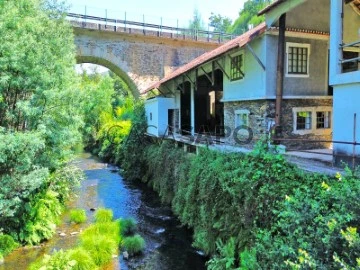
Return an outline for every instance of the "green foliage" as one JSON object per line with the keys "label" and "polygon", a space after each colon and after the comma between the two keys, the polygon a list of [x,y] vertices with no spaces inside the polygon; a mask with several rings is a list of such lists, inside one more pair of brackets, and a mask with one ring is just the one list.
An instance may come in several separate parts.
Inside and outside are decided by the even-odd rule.
{"label": "green foliage", "polygon": [[106,236],[110,239],[114,241],[117,245],[119,245],[121,241],[120,228],[120,222],[118,221],[113,221],[115,222],[110,222],[96,223],[90,226],[82,233],[82,237],[85,238],[94,236],[99,235]]}
{"label": "green foliage", "polygon": [[83,73],[81,77],[81,91],[83,98],[82,105],[85,119],[85,125],[83,132],[84,142],[87,149],[98,155],[105,160],[114,161],[114,154],[125,138],[129,134],[132,124],[131,120],[135,104],[133,97],[129,95],[130,90],[122,80],[111,73],[105,76],[96,73],[91,75]]}
{"label": "green foliage", "polygon": [[84,180],[84,173],[80,168],[73,165],[68,165],[60,168],[54,172],[48,180],[47,183],[49,189],[59,194],[58,198],[60,202],[64,204],[68,200],[70,196],[73,192],[75,187],[79,187],[82,180]]}
{"label": "green foliage", "polygon": [[72,209],[70,212],[70,221],[78,224],[86,222],[87,218],[86,213],[84,209]]}
{"label": "green foliage", "polygon": [[53,235],[55,233],[56,225],[59,221],[59,217],[62,212],[63,208],[58,199],[58,194],[52,191],[48,191],[44,194],[37,195],[35,199],[30,203],[26,207],[30,210],[23,218],[25,225],[24,227],[20,229],[19,237],[22,242],[33,244],[38,244],[43,240],[50,239]]}
{"label": "green foliage", "polygon": [[357,267],[357,261],[360,256],[360,245],[357,227],[360,221],[360,200],[358,195],[360,191],[360,181],[350,174],[332,179],[315,179],[309,175],[302,180],[302,185],[296,188],[279,202],[279,206],[273,209],[277,222],[272,224],[272,227],[266,230],[260,230],[257,236],[256,248],[260,254],[266,249],[266,253],[258,257],[259,264],[265,265],[270,263],[279,269],[285,269],[284,261],[293,266],[300,264],[307,267],[314,266],[318,269],[333,269],[339,267],[340,261],[352,267]]}
{"label": "green foliage", "polygon": [[138,152],[134,160],[140,161],[143,167],[142,180],[150,185],[157,191],[164,202],[171,203],[173,209],[183,223],[194,229],[194,246],[201,249],[206,253],[215,255],[209,263],[209,269],[305,269],[309,268],[324,269],[336,269],[340,267],[356,268],[360,257],[358,227],[360,215],[359,208],[360,181],[352,174],[332,178],[322,175],[306,173],[287,163],[282,156],[268,153],[266,147],[259,145],[254,152],[247,155],[236,153],[221,153],[213,151],[203,150],[196,156],[184,154],[183,149],[178,149],[170,142],[164,142],[159,145],[149,145],[144,147],[144,151]]}
{"label": "green foliage", "polygon": [[136,232],[137,228],[137,224],[135,220],[136,219],[130,218],[126,218],[128,219],[120,219],[120,223],[121,233],[122,236],[127,236],[132,235]]}
{"label": "green foliage", "polygon": [[270,1],[272,0],[247,0],[244,4],[244,8],[239,12],[239,16],[234,22],[231,26],[229,31],[234,34],[238,34],[239,35],[249,30],[249,25],[257,26],[259,24],[265,20],[264,16],[257,16],[258,12],[272,2]]}
{"label": "green foliage", "polygon": [[60,205],[69,194],[65,189],[71,186],[59,183],[51,183],[56,177],[53,173],[64,166],[71,158],[75,148],[81,140],[82,112],[79,105],[82,98],[76,91],[77,82],[73,67],[75,63],[75,49],[71,27],[64,15],[64,6],[55,4],[57,1],[27,0],[18,1],[2,1],[0,11],[0,34],[3,38],[0,48],[0,182],[2,187],[0,191],[0,229],[22,242],[37,243],[48,238],[53,234],[56,221],[61,209]]}
{"label": "green foliage", "polygon": [[102,223],[107,222],[111,222],[113,218],[113,213],[111,209],[109,209],[99,208],[95,213],[95,218],[96,222]]}
{"label": "green foliage", "polygon": [[74,267],[71,269],[76,270],[93,270],[97,268],[91,256],[88,251],[87,251],[83,248],[79,247],[75,249],[73,249],[68,251],[70,260],[75,261],[76,261],[76,263]]}
{"label": "green foliage", "polygon": [[193,14],[193,19],[189,21],[189,24],[187,28],[194,31],[195,33],[198,30],[205,30],[205,25],[203,20],[201,16],[201,14],[198,9],[194,9]]}
{"label": "green foliage", "polygon": [[52,256],[48,255],[44,255],[44,257],[39,261],[32,264],[29,269],[32,270],[73,270],[76,264],[76,261],[71,259],[69,253],[62,250],[59,251],[55,252]]}
{"label": "green foliage", "polygon": [[145,240],[139,235],[137,234],[133,236],[125,237],[123,240],[123,246],[126,251],[131,255],[139,254],[140,253],[144,251],[145,247]]}
{"label": "green foliage", "polygon": [[58,269],[92,270],[105,265],[111,261],[113,255],[117,253],[120,242],[121,244],[120,229],[120,221],[113,221],[111,222],[104,222],[92,224],[85,230],[81,233],[80,237],[81,241],[78,247],[69,250],[65,252],[62,250],[51,255],[45,255],[44,258],[34,263],[30,266],[30,270]]}
{"label": "green foliage", "polygon": [[209,270],[233,269],[235,268],[236,252],[236,248],[234,238],[230,238],[229,242],[225,244],[221,241],[221,240],[216,243],[217,244],[217,248],[219,252],[219,256],[212,258],[207,264]]}
{"label": "green foliage", "polygon": [[209,18],[209,25],[213,27],[214,27],[214,31],[225,33],[229,32],[232,22],[233,21],[229,18],[225,16],[223,16],[219,14],[211,13],[211,15]]}
{"label": "green foliage", "polygon": [[100,235],[102,234],[95,235],[91,235],[85,234],[81,236],[81,245],[84,249],[88,251],[97,266],[101,266],[106,264],[110,262],[112,258],[112,255],[117,253],[117,250],[118,246],[116,242],[116,241],[107,235]]}
{"label": "green foliage", "polygon": [[6,256],[7,255],[13,250],[18,247],[18,243],[16,243],[14,239],[9,235],[0,235],[0,255]]}

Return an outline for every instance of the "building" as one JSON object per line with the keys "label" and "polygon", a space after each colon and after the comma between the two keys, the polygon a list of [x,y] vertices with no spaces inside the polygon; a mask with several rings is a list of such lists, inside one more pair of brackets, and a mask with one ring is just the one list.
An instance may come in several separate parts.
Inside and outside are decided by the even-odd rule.
{"label": "building", "polygon": [[[334,95],[334,118],[333,137],[334,141],[356,142],[360,140],[360,63],[360,4],[360,0],[351,0],[337,1],[331,0],[331,20],[330,29],[331,33],[330,46],[330,82],[333,87]],[[336,164],[340,164],[342,160],[353,165],[359,165],[360,147],[355,145],[336,143],[333,148],[334,152],[334,160]]]}
{"label": "building", "polygon": [[[265,16],[265,22],[214,50],[204,54],[178,69],[150,87],[147,92],[159,90],[160,95],[173,99],[175,106],[167,113],[176,119],[169,122],[176,125],[171,127],[181,133],[205,133],[220,136],[229,144],[247,143],[251,146],[256,140],[269,134],[271,127],[278,126],[285,144],[290,149],[327,147],[332,139],[333,126],[337,128],[333,110],[333,92],[344,85],[335,82],[334,71],[339,75],[353,77],[342,73],[338,63],[338,70],[330,70],[331,78],[329,82],[330,16],[330,0],[311,1],[301,0],[279,0],[274,2],[258,14]],[[355,28],[359,29],[359,19],[356,7],[357,0],[343,5],[350,15],[344,17],[345,24],[355,22]],[[251,142],[240,139],[247,131],[244,126],[250,127],[253,138]],[[345,70],[355,69],[345,61]],[[355,91],[356,86],[352,85],[348,91]],[[355,54],[346,53],[348,59]],[[336,26],[341,28],[341,22]],[[333,13],[333,3],[331,7]]]}

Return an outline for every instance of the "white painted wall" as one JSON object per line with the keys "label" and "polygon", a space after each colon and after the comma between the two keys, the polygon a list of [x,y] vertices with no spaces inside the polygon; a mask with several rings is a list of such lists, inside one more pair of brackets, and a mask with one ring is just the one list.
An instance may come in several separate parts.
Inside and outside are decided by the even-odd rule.
{"label": "white painted wall", "polygon": [[175,104],[175,98],[156,97],[145,101],[145,112],[148,126],[147,131],[148,133],[158,137],[163,136],[166,131],[168,123],[168,110],[178,108]]}
{"label": "white painted wall", "polygon": [[[353,137],[354,125],[354,113],[358,114],[357,115],[356,126],[356,139],[359,143],[360,139],[360,108],[359,104],[360,98],[360,82],[355,84],[341,85],[337,85],[334,89],[334,93],[333,118],[334,122],[333,129],[333,139],[339,141],[347,141],[351,142],[355,139]],[[352,155],[353,147],[352,145],[334,144],[334,153]],[[356,146],[356,154],[360,156],[360,146]]]}
{"label": "white painted wall", "polygon": [[[342,1],[335,0],[331,0],[331,12],[330,33],[330,83],[334,86],[333,111],[334,122],[333,129],[333,139],[337,141],[345,141],[352,142],[354,139],[354,114],[357,115],[355,132],[357,141],[360,141],[360,108],[359,104],[360,96],[360,71],[344,73],[341,73],[341,66],[339,63],[339,59],[341,59],[341,52],[339,45],[342,41],[342,22],[341,18],[342,8]],[[360,38],[357,34],[358,29],[360,29],[360,16],[353,13],[354,16],[346,17],[352,21],[345,21],[344,24],[345,39],[354,41]],[[334,154],[343,154],[351,156],[353,153],[353,145],[334,144]],[[356,155],[360,155],[360,146],[356,146]],[[344,10],[350,12],[349,8],[347,5]]]}
{"label": "white painted wall", "polygon": [[[230,81],[224,74],[223,89],[223,97],[222,101],[226,102],[250,99],[255,99],[264,98],[266,93],[265,90],[265,72],[255,58],[247,48],[243,48],[238,51],[233,53],[234,56],[239,52],[244,52],[244,67],[243,69],[245,76],[242,80]],[[260,37],[250,43],[250,45],[261,60],[265,65],[266,59],[265,41],[264,37]],[[230,77],[230,60],[229,56],[226,60],[226,70]]]}

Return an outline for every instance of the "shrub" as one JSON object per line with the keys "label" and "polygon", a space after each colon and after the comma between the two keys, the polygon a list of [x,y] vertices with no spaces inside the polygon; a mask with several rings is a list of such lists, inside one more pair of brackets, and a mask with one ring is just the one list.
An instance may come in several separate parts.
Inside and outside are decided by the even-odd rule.
{"label": "shrub", "polygon": [[59,217],[63,209],[63,205],[59,202],[58,197],[58,193],[48,190],[45,194],[41,193],[37,195],[35,199],[29,204],[30,209],[28,215],[24,215],[22,218],[26,221],[25,225],[20,231],[19,236],[21,241],[32,244],[39,244],[42,240],[51,238],[55,232],[56,228],[56,225],[59,221]]}
{"label": "shrub", "polygon": [[113,214],[112,210],[108,209],[100,208],[96,211],[95,216],[96,223],[97,222],[101,223],[104,222],[111,222],[113,218]]}
{"label": "shrub", "polygon": [[70,221],[78,224],[83,223],[87,220],[87,218],[86,213],[84,209],[72,209],[70,212]]}
{"label": "shrub", "polygon": [[69,253],[62,250],[59,251],[55,252],[54,252],[52,256],[48,255],[44,255],[44,256],[41,260],[34,263],[30,265],[29,269],[32,270],[72,270],[76,264],[75,260],[70,259]]}
{"label": "shrub", "polygon": [[136,232],[137,228],[137,224],[134,218],[129,218],[125,219],[120,219],[120,221],[121,235],[126,236],[132,235]]}
{"label": "shrub", "polygon": [[13,250],[18,246],[18,243],[15,242],[13,238],[9,235],[0,235],[0,254],[2,254],[4,256],[8,255]]}
{"label": "shrub", "polygon": [[73,266],[73,270],[91,270],[96,269],[96,265],[88,251],[80,247],[77,248],[72,250],[67,251],[69,252],[69,258],[72,260],[76,261],[76,263],[74,267]]}
{"label": "shrub", "polygon": [[114,239],[106,235],[90,235],[92,236],[81,237],[81,245],[84,249],[88,251],[96,265],[100,266],[104,265],[108,263],[112,260],[112,255],[117,253],[117,251],[118,245]]}
{"label": "shrub", "polygon": [[124,238],[123,242],[123,246],[130,255],[132,255],[140,253],[144,251],[145,247],[145,241],[140,235],[136,234],[136,235]]}

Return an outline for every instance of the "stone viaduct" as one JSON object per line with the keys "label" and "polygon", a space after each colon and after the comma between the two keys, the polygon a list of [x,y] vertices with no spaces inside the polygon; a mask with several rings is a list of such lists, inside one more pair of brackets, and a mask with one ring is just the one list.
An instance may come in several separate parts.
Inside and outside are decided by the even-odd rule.
{"label": "stone viaduct", "polygon": [[75,39],[75,43],[77,50],[77,63],[89,63],[98,64],[108,68],[122,78],[128,85],[133,93],[134,97],[138,97],[141,92],[176,68],[185,64],[202,54],[219,46],[219,42],[212,42],[188,39],[181,36],[168,33],[159,35],[159,33],[154,31],[146,31],[139,29],[117,29],[116,26],[107,26],[103,24],[87,23],[75,21],[70,21],[74,29]]}

